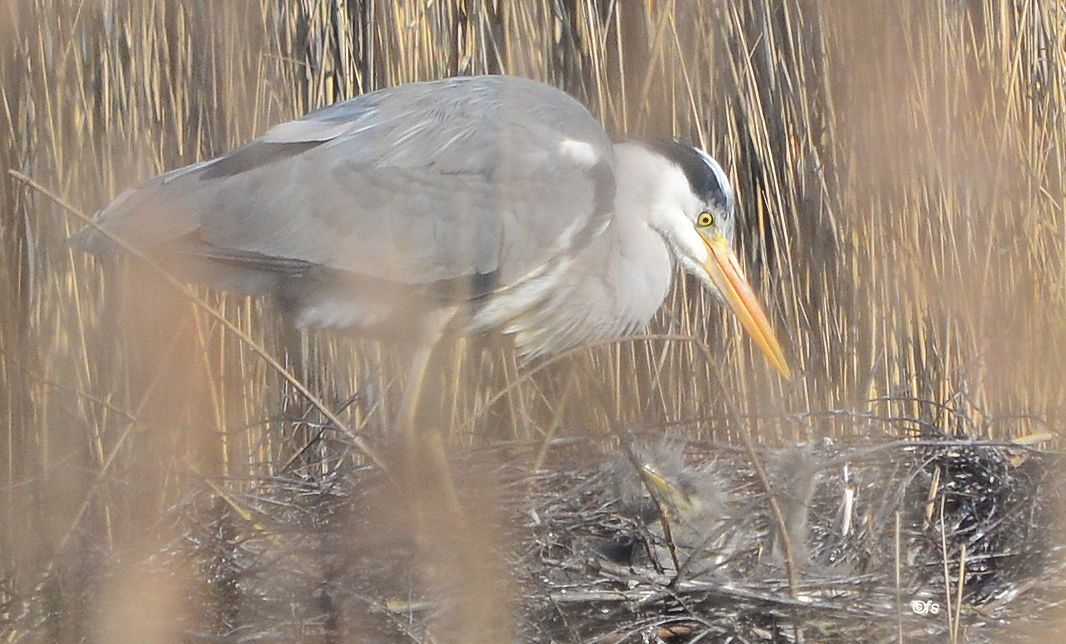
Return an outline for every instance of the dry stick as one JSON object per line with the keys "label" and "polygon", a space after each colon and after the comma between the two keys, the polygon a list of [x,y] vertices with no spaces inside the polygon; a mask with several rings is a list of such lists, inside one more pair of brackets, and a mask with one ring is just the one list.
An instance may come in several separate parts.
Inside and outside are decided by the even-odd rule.
{"label": "dry stick", "polygon": [[7,170],[11,176],[38,191],[119,246],[130,255],[137,259],[161,277],[184,297],[204,311],[237,337],[282,377],[332,424],[351,441],[353,445],[382,470],[386,470],[384,463],[370,446],[352,431],[319,399],[313,394],[293,375],[253,339],[197,295],[188,287],[176,279],[164,268],[141,251],[104,229],[79,210],[45,187],[26,175],[14,170]]}
{"label": "dry stick", "polygon": [[[672,533],[670,518],[666,509],[660,499],[660,494],[656,490],[643,463],[638,460],[632,448],[632,438],[626,446],[625,455],[640,477],[643,484],[656,507],[663,530],[664,537],[674,568],[675,573],[670,583],[671,588],[681,581],[682,566],[678,556]],[[656,557],[652,557],[657,568],[661,569]]]}
{"label": "dry stick", "polygon": [[[639,96],[644,101],[641,107],[650,107],[647,97],[651,96],[650,86],[656,76],[655,72],[656,68],[663,56],[663,47],[660,46],[660,41],[663,39],[669,15],[667,11],[663,11],[660,16],[654,30],[654,34],[648,46],[648,51],[653,52],[646,68],[644,78],[642,82]],[[651,17],[649,14],[649,21]]]}
{"label": "dry stick", "polygon": [[533,467],[534,472],[540,471],[547,457],[551,442],[553,440],[558,429],[561,424],[563,414],[573,393],[575,378],[574,374],[571,372],[568,378],[559,402],[553,413],[553,417],[536,456]]}
{"label": "dry stick", "polygon": [[904,640],[903,629],[901,591],[901,518],[900,511],[896,509],[895,513],[895,595],[899,644],[903,644]]}
{"label": "dry stick", "polygon": [[948,555],[946,545],[946,534],[944,510],[945,508],[945,495],[940,495],[940,531],[942,552],[943,575],[946,604],[946,612],[948,623],[948,628],[949,634],[954,632],[954,628],[952,602],[952,596],[950,586],[950,576],[948,566]]}
{"label": "dry stick", "polygon": [[475,422],[486,414],[494,404],[524,383],[531,380],[533,376],[555,363],[592,348],[610,345],[643,341],[688,342],[699,342],[694,336],[675,334],[643,334],[606,340],[569,349],[554,355],[522,374],[521,377],[503,387],[484,404],[481,412],[468,419],[460,429],[465,430],[471,428]]}
{"label": "dry stick", "polygon": [[959,642],[959,636],[961,616],[961,607],[965,582],[967,549],[964,541],[961,546],[959,575],[955,607],[954,628],[951,639],[953,643]]}
{"label": "dry stick", "polygon": [[[794,600],[797,596],[797,582],[793,550],[793,545],[789,536],[785,519],[766,471],[758,457],[752,439],[749,427],[742,425],[739,412],[730,396],[726,395],[722,397],[726,404],[727,410],[736,426],[744,429],[740,432],[744,447],[766,494],[785,550],[785,565],[788,579],[789,595]],[[703,354],[721,390],[725,391],[725,384],[716,364],[712,359],[709,349],[703,342],[697,342],[696,346]]]}
{"label": "dry stick", "polygon": [[688,95],[689,101],[689,105],[693,117],[691,122],[696,126],[697,132],[697,139],[702,148],[706,148],[707,142],[699,112],[695,95],[692,88],[691,78],[685,60],[684,54],[685,50],[681,45],[676,23],[673,12],[669,12],[668,16],[674,43],[677,52],[679,65],[681,69],[684,81],[684,85]]}

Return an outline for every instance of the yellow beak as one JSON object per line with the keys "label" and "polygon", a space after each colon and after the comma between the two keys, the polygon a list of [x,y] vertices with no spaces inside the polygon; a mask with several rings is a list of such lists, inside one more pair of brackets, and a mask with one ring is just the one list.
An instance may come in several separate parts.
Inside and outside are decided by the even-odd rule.
{"label": "yellow beak", "polygon": [[742,325],[776,370],[786,379],[791,379],[791,372],[775,333],[762,307],[741,270],[737,259],[725,237],[718,233],[714,233],[711,238],[701,235],[709,251],[709,256],[704,266],[710,279],[722,294],[731,309],[738,317]]}
{"label": "yellow beak", "polygon": [[688,496],[677,486],[668,480],[652,465],[645,463],[641,465],[641,474],[645,481],[653,487],[660,494],[660,498],[668,503],[673,509],[675,514],[680,515],[676,518],[688,518],[692,516],[696,508]]}

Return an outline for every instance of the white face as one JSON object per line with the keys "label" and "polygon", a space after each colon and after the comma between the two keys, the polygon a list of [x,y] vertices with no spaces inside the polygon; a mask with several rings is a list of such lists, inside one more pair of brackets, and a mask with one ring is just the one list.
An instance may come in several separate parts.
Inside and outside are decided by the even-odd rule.
{"label": "white face", "polygon": [[[759,301],[755,296],[732,249],[734,230],[732,191],[721,168],[704,153],[698,152],[703,171],[711,173],[711,177],[699,175],[700,166],[690,166],[687,171],[668,157],[652,153],[647,161],[656,181],[648,222],[664,239],[683,268],[695,277],[735,313],[743,326],[782,376],[789,377],[790,371],[774,332]],[[704,186],[718,187],[701,196],[693,189],[693,177]]]}
{"label": "white face", "polygon": [[709,198],[696,195],[687,176],[679,167],[668,160],[661,158],[660,179],[653,204],[650,225],[661,234],[673,251],[677,260],[687,272],[699,279],[704,286],[723,302],[724,294],[709,277],[704,267],[710,258],[708,239],[724,239],[727,246],[731,247],[734,235],[733,199],[732,190],[720,166],[702,151],[698,151],[709,163],[709,171],[716,172],[725,191]]}

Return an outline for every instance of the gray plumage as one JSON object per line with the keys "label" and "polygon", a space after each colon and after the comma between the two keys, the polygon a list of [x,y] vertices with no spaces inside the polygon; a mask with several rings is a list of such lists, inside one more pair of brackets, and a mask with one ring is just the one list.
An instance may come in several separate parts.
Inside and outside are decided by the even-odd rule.
{"label": "gray plumage", "polygon": [[[498,330],[512,335],[523,354],[542,354],[637,330],[650,319],[669,291],[675,257],[711,287],[701,268],[708,254],[690,230],[701,211],[715,213],[715,230],[732,240],[732,192],[720,167],[701,151],[674,143],[613,145],[602,127],[579,102],[549,85],[516,77],[482,76],[403,85],[353,98],[272,128],[262,136],[218,158],[167,172],[123,193],[93,218],[109,234],[163,259],[188,278],[247,293],[280,296],[304,325],[338,327],[408,338],[419,334],[420,319],[432,311],[448,311],[451,329],[462,334]],[[90,227],[71,238],[74,246],[99,254],[115,250],[107,236]]]}

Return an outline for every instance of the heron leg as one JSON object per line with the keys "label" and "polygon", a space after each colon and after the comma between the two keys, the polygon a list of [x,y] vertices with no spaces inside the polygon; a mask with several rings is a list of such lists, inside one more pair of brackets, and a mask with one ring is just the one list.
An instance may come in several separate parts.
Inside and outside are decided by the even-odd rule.
{"label": "heron leg", "polygon": [[397,416],[397,424],[405,441],[412,441],[418,416],[419,406],[429,368],[436,346],[439,342],[439,338],[429,340],[418,343],[411,358],[404,390]]}
{"label": "heron leg", "polygon": [[[320,445],[322,430],[313,430],[307,423],[308,418],[313,412],[313,406],[295,392],[291,384],[284,382],[283,412],[285,421],[290,427],[292,440],[295,451],[285,464],[286,471],[292,466],[309,474],[314,472],[316,463],[321,466],[323,455],[315,453]],[[302,383],[307,384],[311,375],[308,368],[307,351],[307,338],[291,319],[287,318],[281,321],[280,340],[284,367]]]}
{"label": "heron leg", "polygon": [[433,479],[447,509],[457,517],[462,515],[462,509],[458,496],[439,423],[420,412],[421,402],[425,391],[427,378],[434,355],[440,343],[445,328],[454,315],[453,309],[427,315],[422,336],[415,347],[410,363],[407,379],[397,419],[410,470],[407,475],[413,476],[417,472]]}
{"label": "heron leg", "polygon": [[495,555],[502,550],[492,521],[491,492],[479,478],[463,476],[459,480],[465,494],[460,498],[454,468],[446,448],[445,421],[437,413],[440,390],[436,374],[449,363],[437,350],[443,332],[452,317],[448,315],[433,321],[411,355],[410,368],[397,420],[400,431],[402,466],[399,470],[405,522],[415,543],[414,559],[424,591],[437,607],[426,628],[440,641],[508,641],[510,637],[492,637],[485,634],[505,632],[499,616],[508,614],[502,597],[508,597],[507,576],[500,573],[508,563]]}

